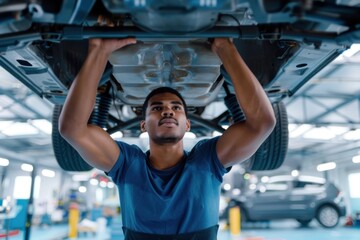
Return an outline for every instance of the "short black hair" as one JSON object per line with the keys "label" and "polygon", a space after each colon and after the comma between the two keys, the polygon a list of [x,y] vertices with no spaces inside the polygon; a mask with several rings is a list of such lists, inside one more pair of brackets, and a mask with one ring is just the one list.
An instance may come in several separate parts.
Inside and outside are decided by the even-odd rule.
{"label": "short black hair", "polygon": [[170,93],[176,95],[182,102],[185,111],[186,117],[187,115],[187,106],[185,101],[181,94],[176,90],[172,88],[168,87],[160,87],[151,91],[147,96],[143,104],[142,109],[142,115],[145,120],[146,112],[150,98],[158,94],[165,93]]}

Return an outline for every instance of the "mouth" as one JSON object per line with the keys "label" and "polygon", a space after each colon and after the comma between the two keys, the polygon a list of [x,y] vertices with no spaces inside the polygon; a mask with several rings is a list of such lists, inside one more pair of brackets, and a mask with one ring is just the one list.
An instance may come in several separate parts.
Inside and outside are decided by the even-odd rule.
{"label": "mouth", "polygon": [[160,120],[158,126],[165,125],[167,126],[170,125],[168,126],[172,125],[176,125],[177,127],[178,123],[175,119],[171,118],[164,118]]}

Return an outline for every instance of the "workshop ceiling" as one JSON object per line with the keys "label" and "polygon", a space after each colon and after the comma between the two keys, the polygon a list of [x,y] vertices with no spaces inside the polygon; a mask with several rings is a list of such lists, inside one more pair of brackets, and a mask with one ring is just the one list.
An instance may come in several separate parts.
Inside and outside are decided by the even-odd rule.
{"label": "workshop ceiling", "polygon": [[[290,136],[289,149],[286,162],[282,168],[286,171],[294,169],[301,169],[304,162],[310,162],[314,165],[323,162],[331,161],[352,166],[351,158],[359,152],[360,142],[360,45],[353,45],[351,49],[346,52],[325,68],[306,84],[293,96],[284,100],[288,111]],[[54,157],[51,140],[51,126],[52,104],[38,97],[0,67],[0,157],[5,157],[14,161],[31,163],[54,168],[59,168]]]}

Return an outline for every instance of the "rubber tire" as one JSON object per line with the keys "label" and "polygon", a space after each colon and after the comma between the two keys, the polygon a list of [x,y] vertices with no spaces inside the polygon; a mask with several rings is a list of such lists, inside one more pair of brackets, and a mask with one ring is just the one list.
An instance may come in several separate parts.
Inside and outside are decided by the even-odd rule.
{"label": "rubber tire", "polygon": [[58,127],[58,122],[62,107],[62,105],[55,105],[53,112],[52,121],[52,143],[55,157],[59,165],[63,170],[68,171],[89,171],[94,168],[87,163],[83,159],[78,153],[60,134]]}
{"label": "rubber tire", "polygon": [[[336,208],[330,205],[324,205],[320,207],[317,212],[316,218],[320,225],[321,225],[326,228],[332,228],[338,225],[340,217],[338,212]],[[329,219],[332,220],[336,220],[331,222],[333,223],[327,223]]]}
{"label": "rubber tire", "polygon": [[279,168],[283,163],[285,159],[288,147],[289,138],[288,129],[288,120],[286,108],[285,104],[282,102],[278,102],[272,104],[277,122],[275,128],[269,136],[250,159],[246,161],[245,166],[246,170],[258,171],[273,170]]}

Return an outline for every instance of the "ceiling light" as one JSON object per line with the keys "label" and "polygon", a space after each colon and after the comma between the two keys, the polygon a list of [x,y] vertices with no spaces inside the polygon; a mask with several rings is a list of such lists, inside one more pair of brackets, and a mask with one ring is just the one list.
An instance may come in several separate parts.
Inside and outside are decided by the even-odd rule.
{"label": "ceiling light", "polygon": [[72,178],[73,181],[87,181],[89,178],[89,176],[80,174],[76,174],[78,175],[73,175]]}
{"label": "ceiling light", "polygon": [[100,187],[106,188],[104,187],[107,187],[107,183],[104,181],[100,181],[100,185],[99,183]]}
{"label": "ceiling light", "polygon": [[296,138],[300,136],[306,132],[313,127],[311,126],[313,125],[305,124],[301,124],[303,125],[299,125],[299,126],[289,133],[289,137],[292,138]]}
{"label": "ceiling light", "polygon": [[21,170],[25,171],[26,172],[32,172],[33,170],[33,166],[31,164],[27,164],[25,163],[21,165]]}
{"label": "ceiling light", "polygon": [[146,132],[144,132],[140,134],[139,138],[144,139],[148,139],[149,137],[148,133]]}
{"label": "ceiling light", "polygon": [[108,182],[107,185],[108,188],[114,188],[115,186],[116,185],[112,182]]}
{"label": "ceiling light", "polygon": [[9,160],[5,158],[0,158],[0,166],[8,166],[9,164]]}
{"label": "ceiling light", "polygon": [[327,163],[319,164],[317,167],[317,171],[321,172],[322,171],[326,171],[331,170],[336,168],[336,163],[334,162],[329,162]]}
{"label": "ceiling light", "polygon": [[342,55],[346,56],[347,57],[351,57],[353,56],[360,51],[360,44],[352,44],[350,48],[342,53]]}
{"label": "ceiling light", "polygon": [[87,189],[85,186],[80,186],[78,189],[79,192],[84,193],[88,190]]}
{"label": "ceiling light", "polygon": [[268,176],[265,176],[261,177],[261,182],[263,183],[267,183],[269,181],[269,177]]}
{"label": "ceiling light", "polygon": [[13,123],[13,121],[0,121],[0,131],[4,130],[5,129]]}
{"label": "ceiling light", "polygon": [[184,138],[189,139],[196,139],[196,135],[192,132],[186,132],[184,136]]}
{"label": "ceiling light", "polygon": [[303,134],[303,138],[312,139],[325,140],[329,140],[337,136],[331,131],[328,128],[324,127],[316,127],[318,128],[313,128],[308,131],[307,132]]}
{"label": "ceiling light", "polygon": [[295,177],[299,176],[299,171],[297,170],[292,170],[291,172],[291,176]]}
{"label": "ceiling light", "polygon": [[337,135],[341,135],[349,131],[350,129],[348,127],[336,126],[327,126],[328,129],[332,132]]}
{"label": "ceiling light", "polygon": [[360,155],[357,155],[352,157],[352,162],[355,163],[360,163]]}
{"label": "ceiling light", "polygon": [[118,131],[112,134],[111,135],[112,138],[115,139],[121,139],[123,137],[123,133],[120,131]]}
{"label": "ceiling light", "polygon": [[45,169],[42,170],[42,175],[46,177],[52,177],[50,178],[55,177],[55,172],[51,170]]}
{"label": "ceiling light", "polygon": [[95,186],[99,184],[99,181],[96,179],[92,178],[91,180],[90,178],[90,184]]}
{"label": "ceiling light", "polygon": [[2,131],[3,134],[9,136],[13,136],[30,135],[34,135],[39,133],[39,130],[27,123],[26,123],[17,122],[12,124]]}
{"label": "ceiling light", "polygon": [[225,183],[227,184],[224,184],[223,188],[225,188],[223,189],[227,191],[231,189],[231,185],[229,183]]}
{"label": "ceiling light", "polygon": [[288,131],[290,132],[296,129],[299,125],[297,124],[289,123],[288,126]]}
{"label": "ceiling light", "polygon": [[50,135],[52,132],[52,122],[51,124],[48,120],[44,119],[37,119],[35,120],[30,120],[29,122],[34,126],[43,132]]}
{"label": "ceiling light", "polygon": [[353,140],[359,140],[360,138],[360,129],[355,129],[357,130],[352,130],[342,135],[342,137],[346,140],[352,141]]}

